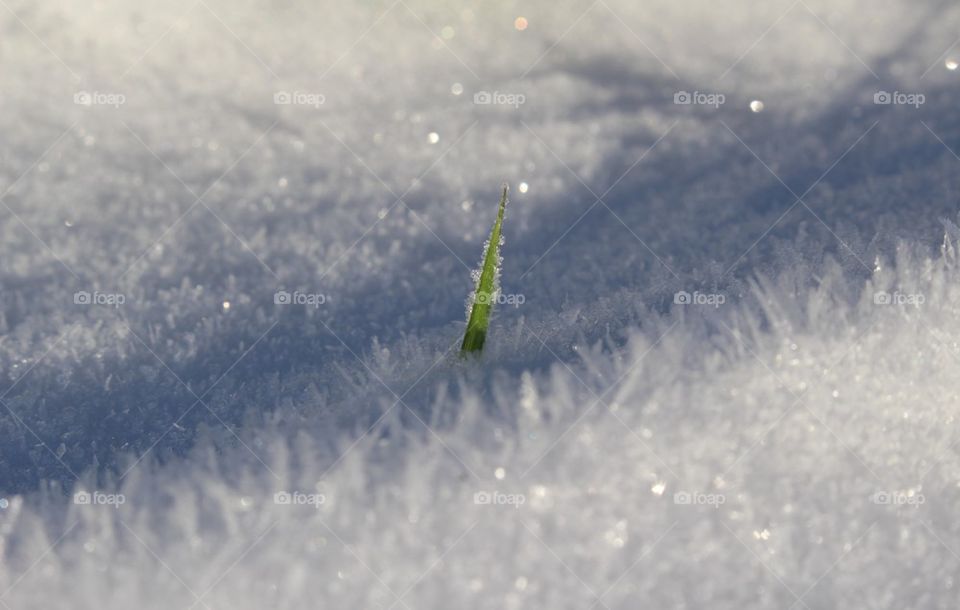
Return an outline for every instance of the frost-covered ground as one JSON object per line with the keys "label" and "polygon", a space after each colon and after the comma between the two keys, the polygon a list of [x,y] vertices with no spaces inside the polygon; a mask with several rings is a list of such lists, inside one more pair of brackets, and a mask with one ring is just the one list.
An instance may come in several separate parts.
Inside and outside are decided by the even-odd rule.
{"label": "frost-covered ground", "polygon": [[[585,1],[451,4],[412,0],[354,3],[225,2],[220,0],[65,2],[0,1],[0,571],[0,608],[810,608],[955,608],[958,600],[960,471],[956,411],[960,365],[959,121],[956,116],[959,6],[949,2],[780,0],[764,3]],[[504,179],[511,184],[501,292],[523,304],[498,308],[482,363],[457,360],[464,304]]]}

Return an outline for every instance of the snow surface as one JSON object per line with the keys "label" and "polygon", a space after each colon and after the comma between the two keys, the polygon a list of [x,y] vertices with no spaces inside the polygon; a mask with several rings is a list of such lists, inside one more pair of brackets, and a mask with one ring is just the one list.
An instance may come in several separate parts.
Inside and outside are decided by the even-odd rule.
{"label": "snow surface", "polygon": [[[960,459],[955,415],[960,365],[960,230],[956,228],[960,123],[955,117],[958,6],[949,2],[782,0],[764,3],[582,1],[448,4],[411,0],[343,4],[198,0],[104,2],[1,0],[0,5],[0,368],[0,608],[956,608],[960,554]],[[514,184],[505,229],[502,293],[525,302],[498,308],[481,363],[455,358],[464,327],[463,307],[504,179]],[[720,106],[674,104],[678,91],[724,95]],[[925,96],[921,106],[873,103],[879,91]],[[473,103],[482,91],[524,97],[523,105]],[[316,307],[274,302],[280,290],[324,301]],[[116,306],[74,302],[82,293],[125,302]],[[674,303],[679,291],[718,305]],[[283,92],[306,104],[276,104]]]}

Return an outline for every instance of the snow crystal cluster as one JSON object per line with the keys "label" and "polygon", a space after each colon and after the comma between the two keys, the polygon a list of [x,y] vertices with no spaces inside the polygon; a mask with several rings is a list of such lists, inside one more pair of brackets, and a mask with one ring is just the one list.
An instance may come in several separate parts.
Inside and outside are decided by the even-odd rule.
{"label": "snow crystal cluster", "polygon": [[[957,6],[939,3],[804,0],[766,3],[626,2],[445,3],[411,0],[358,3],[200,0],[37,3],[7,0],[0,9],[0,422],[0,610],[43,608],[493,608],[955,608],[960,567],[958,391],[960,364],[960,123],[955,116]],[[514,301],[497,307],[481,363],[457,359],[472,271],[492,223],[502,180],[514,183],[498,288]]]}

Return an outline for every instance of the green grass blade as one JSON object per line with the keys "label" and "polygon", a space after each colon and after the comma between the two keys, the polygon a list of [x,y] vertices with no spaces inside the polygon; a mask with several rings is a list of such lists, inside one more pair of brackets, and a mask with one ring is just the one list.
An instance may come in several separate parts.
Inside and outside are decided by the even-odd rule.
{"label": "green grass blade", "polygon": [[481,271],[477,282],[470,309],[467,326],[461,348],[461,355],[479,352],[483,349],[496,290],[500,260],[500,248],[502,224],[507,202],[508,186],[504,184],[496,220],[493,226],[483,259]]}

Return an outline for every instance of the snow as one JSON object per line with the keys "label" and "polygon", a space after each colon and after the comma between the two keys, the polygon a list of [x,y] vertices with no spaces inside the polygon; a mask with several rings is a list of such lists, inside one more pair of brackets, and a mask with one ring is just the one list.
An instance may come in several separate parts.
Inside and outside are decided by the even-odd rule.
{"label": "snow", "polygon": [[[957,7],[944,3],[782,1],[757,5],[692,2],[375,3],[117,2],[40,4],[7,0],[0,4],[0,159],[0,608],[754,608],[953,608],[960,535],[954,516],[960,478],[955,421],[958,317],[957,203],[960,123],[953,119]],[[524,302],[497,308],[480,365],[455,358],[464,327],[462,305],[505,179],[516,186],[505,226],[501,291]]]}

